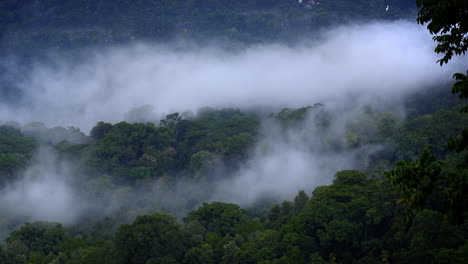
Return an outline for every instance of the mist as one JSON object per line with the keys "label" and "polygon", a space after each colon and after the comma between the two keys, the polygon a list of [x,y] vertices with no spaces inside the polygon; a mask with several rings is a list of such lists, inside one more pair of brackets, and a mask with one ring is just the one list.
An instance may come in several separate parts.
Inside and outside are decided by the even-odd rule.
{"label": "mist", "polygon": [[[30,167],[23,172],[18,181],[5,187],[0,194],[0,205],[5,219],[15,219],[20,222],[25,221],[51,221],[71,225],[90,219],[102,219],[107,216],[116,217],[123,223],[131,221],[138,215],[161,211],[174,215],[181,219],[189,212],[207,202],[219,201],[238,204],[247,209],[266,201],[268,204],[293,199],[299,190],[304,190],[309,194],[315,187],[331,183],[337,171],[348,169],[366,169],[369,158],[384,147],[380,144],[369,144],[350,149],[346,147],[344,126],[363,116],[362,108],[347,109],[346,114],[341,110],[331,109],[327,114],[334,115],[328,131],[324,131],[315,126],[317,117],[327,110],[319,108],[310,110],[304,122],[286,129],[275,119],[264,117],[260,130],[257,144],[250,149],[247,160],[236,170],[228,169],[222,161],[214,162],[204,175],[184,175],[168,181],[163,177],[132,187],[116,184],[111,175],[102,175],[93,179],[80,169],[79,161],[58,158],[52,147],[42,146],[36,155]],[[333,148],[323,142],[331,139],[338,140]]]}
{"label": "mist", "polygon": [[[24,171],[16,182],[8,184],[1,189],[0,200],[0,210],[4,222],[1,224],[12,224],[7,221],[16,220],[15,222],[20,224],[24,221],[50,221],[71,224],[79,218],[82,210],[83,199],[78,196],[78,192],[71,182],[71,176],[77,174],[70,170],[70,166],[63,162],[59,161],[53,151],[49,148],[45,147],[41,147],[37,152],[31,166]],[[0,237],[4,237],[10,230],[5,230],[3,227],[0,231]],[[11,230],[17,227],[10,226]]]}
{"label": "mist", "polygon": [[[343,150],[338,151],[327,148],[324,143],[330,136],[318,130],[314,123],[315,113],[309,113],[308,120],[301,126],[287,129],[285,132],[278,123],[271,120],[264,122],[259,142],[256,147],[252,150],[252,154],[246,165],[234,173],[233,177],[220,181],[214,190],[210,200],[232,202],[248,208],[260,200],[269,199],[278,202],[285,200],[291,200],[299,190],[304,190],[309,194],[316,186],[330,184],[337,171],[348,169],[366,169],[366,162],[370,156],[382,147],[378,145],[367,145],[359,148],[344,150],[345,141],[339,142]],[[345,129],[339,127],[341,122],[345,124],[351,119],[335,119],[331,124],[333,136],[340,139],[344,138]]]}
{"label": "mist", "polygon": [[[195,112],[202,107],[237,107],[241,109],[268,109],[273,111],[286,107],[299,107],[320,103],[342,115],[331,124],[334,137],[344,137],[346,123],[361,115],[359,111],[345,114],[342,110],[354,105],[390,106],[403,117],[405,112],[399,105],[407,95],[451,81],[451,75],[463,66],[462,60],[455,60],[442,69],[435,61],[439,58],[434,52],[435,45],[424,27],[405,21],[397,21],[336,27],[309,37],[291,46],[273,43],[247,47],[241,50],[230,51],[216,46],[176,48],[168,44],[138,43],[115,47],[106,47],[85,51],[81,60],[75,60],[54,55],[47,61],[36,61],[28,72],[10,72],[9,80],[14,79],[23,96],[15,103],[0,105],[0,121],[5,122],[12,120],[24,123],[39,121],[51,126],[75,126],[87,133],[99,121],[113,122],[126,121],[157,121],[167,113],[190,111]],[[143,190],[132,193],[121,186],[110,186],[108,192],[95,191],[93,196],[82,196],[84,189],[92,193],[92,186],[77,185],[81,173],[71,161],[64,163],[56,159],[51,151],[42,149],[33,163],[22,175],[19,181],[6,187],[0,194],[1,211],[24,220],[46,220],[72,224],[84,217],[113,215],[123,208],[131,208],[137,200],[146,207],[132,209],[138,214],[161,210],[181,216],[203,202],[216,201],[233,202],[247,207],[266,197],[279,201],[293,198],[299,189],[310,191],[317,186],[331,183],[336,172],[345,169],[364,169],[369,156],[381,149],[382,145],[369,145],[352,150],[334,151],[324,149],[320,143],[326,137],[312,126],[301,126],[283,132],[276,122],[264,120],[259,143],[252,147],[247,161],[238,170],[225,172],[220,164],[218,180],[209,182],[194,179],[177,182],[171,185],[160,181],[153,182]],[[94,208],[82,208],[92,200]]]}
{"label": "mist", "polygon": [[165,114],[176,111],[194,111],[201,107],[265,107],[269,108],[294,107],[309,105],[319,102],[329,105],[350,102],[357,104],[364,102],[376,104],[397,102],[405,95],[450,78],[461,63],[454,62],[443,68],[434,63],[438,57],[433,52],[435,45],[425,28],[410,21],[351,25],[334,28],[311,36],[304,36],[304,40],[292,46],[277,44],[258,45],[235,51],[229,51],[213,45],[208,47],[175,48],[181,45],[139,43],[115,47],[98,48],[86,51],[80,60],[51,55],[49,62],[37,61],[29,71],[12,73],[9,79],[15,80],[23,95],[19,103],[0,106],[0,121],[14,120],[20,122],[40,121],[52,126],[59,125],[63,126],[74,125],[87,132],[99,121],[117,122],[135,115],[135,108],[144,114],[141,119],[156,119]]}

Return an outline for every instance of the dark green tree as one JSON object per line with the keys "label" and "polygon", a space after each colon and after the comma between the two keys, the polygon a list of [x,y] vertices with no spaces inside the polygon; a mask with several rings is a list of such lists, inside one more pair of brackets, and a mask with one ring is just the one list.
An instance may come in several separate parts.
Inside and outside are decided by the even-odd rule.
{"label": "dark green tree", "polygon": [[189,223],[193,221],[197,221],[205,228],[207,232],[212,232],[224,237],[227,234],[233,235],[238,232],[247,231],[251,231],[257,227],[253,221],[247,217],[245,210],[241,209],[238,205],[218,202],[214,202],[209,204],[205,203],[198,210],[190,212],[184,220],[184,222]]}
{"label": "dark green tree", "polygon": [[463,0],[416,0],[417,5],[420,9],[418,13],[417,22],[421,24],[425,24],[428,23],[427,27],[430,33],[435,35],[434,40],[438,42],[438,44],[435,50],[438,53],[443,53],[445,56],[438,61],[441,65],[448,62],[455,55],[464,55],[468,48],[468,35],[466,34],[468,31],[468,2]]}
{"label": "dark green tree", "polygon": [[442,169],[442,163],[426,148],[421,155],[421,157],[413,162],[403,160],[396,163],[396,168],[386,173],[391,183],[396,186],[401,196],[401,201],[407,204],[410,208],[423,209],[427,204],[429,197],[437,187],[436,182],[440,177]]}
{"label": "dark green tree", "polygon": [[184,238],[175,217],[162,213],[154,213],[154,214],[137,217],[134,223],[122,225],[119,229],[116,235],[115,242],[117,257],[120,263],[131,264],[144,264],[151,260],[160,262],[153,263],[159,263],[170,257],[180,262],[183,258],[186,247]]}
{"label": "dark green tree", "polygon": [[[446,172],[441,174],[441,165],[429,151],[425,150],[422,154],[420,159],[412,163],[404,162],[397,163],[397,168],[387,174],[394,185],[399,189],[403,199],[412,209],[420,209],[424,208],[431,195],[436,195],[442,191],[447,195],[441,197],[441,203],[448,205],[448,209],[441,209],[451,216],[453,222],[459,225],[463,224],[467,216],[468,202],[468,153],[464,153],[463,161],[457,165],[457,171],[453,173]],[[448,63],[454,55],[464,55],[468,48],[468,2],[455,0],[417,0],[417,5],[420,9],[417,20],[421,24],[428,23],[427,27],[430,33],[435,35],[434,39],[438,44],[434,52],[445,55],[438,62],[442,65]],[[452,90],[461,99],[468,99],[468,80],[466,74],[457,73],[453,76],[457,81]],[[462,135],[449,141],[450,148],[459,152],[465,151],[468,146],[468,128],[464,128]],[[460,110],[464,113],[468,113],[468,104]]]}
{"label": "dark green tree", "polygon": [[[464,55],[468,49],[468,1],[460,0],[416,0],[417,5],[420,9],[418,13],[417,21],[421,24],[427,24],[427,28],[431,34],[435,35],[433,38],[438,44],[435,50],[436,53],[442,53],[443,57],[438,61],[441,65],[446,64],[451,60],[454,55]],[[460,99],[468,99],[468,84],[467,74],[459,73],[454,74],[454,77],[457,81],[452,90],[453,93],[458,95]],[[468,112],[468,105],[463,107],[462,112]]]}
{"label": "dark green tree", "polygon": [[102,138],[109,132],[110,132],[113,126],[112,124],[103,122],[101,121],[102,122],[98,122],[92,129],[90,133],[90,135],[93,139],[97,140]]}
{"label": "dark green tree", "polygon": [[33,223],[27,223],[17,231],[13,231],[7,238],[6,240],[8,244],[16,243],[14,241],[21,241],[27,248],[31,252],[37,252],[42,254],[46,256],[49,254],[57,255],[60,251],[60,247],[67,238],[67,234],[61,224],[42,222],[35,222]]}
{"label": "dark green tree", "polygon": [[0,129],[0,184],[13,179],[16,173],[21,169],[25,167],[36,149],[37,145],[36,141],[31,137],[24,136],[19,129],[1,124]]}
{"label": "dark green tree", "polygon": [[176,131],[177,126],[180,122],[182,119],[178,112],[167,115],[165,119],[161,120],[160,123],[163,126],[165,126],[170,128]]}

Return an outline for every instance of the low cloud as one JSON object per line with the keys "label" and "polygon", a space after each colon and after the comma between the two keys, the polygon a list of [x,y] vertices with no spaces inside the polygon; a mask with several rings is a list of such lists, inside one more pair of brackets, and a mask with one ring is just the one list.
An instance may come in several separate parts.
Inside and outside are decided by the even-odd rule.
{"label": "low cloud", "polygon": [[[225,179],[219,181],[213,189],[211,200],[237,203],[247,208],[251,206],[260,200],[269,199],[276,201],[291,200],[299,190],[304,190],[310,193],[315,187],[331,183],[337,171],[352,169],[366,169],[370,160],[373,155],[384,148],[383,144],[365,144],[359,147],[349,148],[345,137],[346,131],[345,127],[356,119],[364,116],[362,110],[356,109],[348,109],[346,114],[341,111],[334,113],[326,130],[321,130],[316,125],[317,112],[312,110],[303,124],[286,129],[277,122],[273,120],[264,121],[259,143],[255,146],[249,159],[240,169]],[[372,124],[368,123],[370,129]]]}
{"label": "low cloud", "polygon": [[[73,173],[68,165],[57,160],[52,151],[46,147],[42,147],[35,156],[34,164],[26,169],[17,181],[3,187],[0,193],[0,209],[2,218],[11,220],[14,219],[22,221],[51,221],[60,222],[66,224],[71,224],[78,218],[81,212],[82,201],[78,196],[76,191],[70,181],[70,177]],[[0,235],[6,230],[0,230]]]}
{"label": "low cloud", "polygon": [[208,47],[174,48],[167,44],[142,43],[133,45],[96,49],[84,53],[82,59],[77,60],[55,57],[46,63],[37,62],[30,70],[19,72],[8,79],[15,79],[23,94],[20,104],[0,106],[0,121],[14,120],[22,122],[41,121],[49,125],[76,125],[86,132],[98,121],[118,122],[126,118],[132,119],[135,109],[145,110],[147,114],[163,115],[173,111],[195,110],[201,107],[266,107],[303,106],[319,102],[331,104],[370,102],[379,103],[399,100],[407,94],[451,78],[451,74],[459,69],[460,63],[453,62],[447,67],[440,67],[435,63],[437,56],[433,51],[435,45],[426,29],[413,22],[398,21],[337,27],[313,36],[313,40],[305,40],[293,46],[277,44],[267,44],[248,47],[239,51],[227,51],[212,46]]}
{"label": "low cloud", "polygon": [[[10,219],[58,221],[71,224],[81,218],[94,214],[111,215],[124,208],[131,208],[137,214],[160,210],[181,216],[202,202],[215,201],[234,202],[246,207],[265,197],[277,200],[291,199],[300,188],[310,191],[316,186],[330,183],[337,170],[364,168],[371,154],[381,149],[382,145],[368,145],[352,149],[332,150],[324,148],[322,143],[325,136],[344,137],[346,122],[360,114],[342,110],[349,106],[365,104],[382,106],[398,104],[409,94],[450,81],[452,73],[462,70],[463,62],[456,60],[446,67],[440,67],[435,62],[438,57],[433,50],[435,45],[425,28],[410,22],[400,21],[336,27],[292,46],[278,44],[258,45],[235,51],[227,51],[215,47],[173,48],[167,44],[138,43],[134,45],[96,49],[84,53],[85,58],[76,61],[56,57],[46,62],[37,62],[28,71],[9,73],[8,80],[14,80],[23,97],[16,103],[0,105],[0,122],[12,120],[22,122],[40,121],[50,126],[76,126],[87,132],[99,121],[116,122],[123,121],[153,121],[172,111],[195,111],[201,107],[237,107],[244,109],[256,107],[277,110],[286,107],[298,107],[322,103],[328,108],[343,114],[336,115],[328,135],[324,135],[313,126],[298,127],[285,131],[271,120],[263,123],[262,137],[257,146],[252,146],[250,157],[238,170],[228,172],[211,181],[183,179],[168,187],[167,183],[155,182],[149,190],[134,193],[127,187],[111,186],[105,192],[98,188],[104,183],[112,184],[111,176],[103,176],[78,185],[70,179],[81,173],[56,158],[50,151],[41,149],[31,167],[26,170],[17,182],[1,190],[0,201],[1,215],[9,215]],[[81,186],[90,196],[84,196],[77,186]],[[145,205],[135,209],[134,203]]]}

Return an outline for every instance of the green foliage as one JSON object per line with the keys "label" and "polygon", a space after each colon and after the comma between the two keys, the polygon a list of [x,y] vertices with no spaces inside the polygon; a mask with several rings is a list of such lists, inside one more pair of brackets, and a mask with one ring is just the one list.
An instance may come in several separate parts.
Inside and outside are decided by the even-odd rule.
{"label": "green foliage", "polygon": [[426,208],[430,208],[447,214],[450,218],[451,222],[460,225],[464,223],[468,216],[466,212],[468,205],[466,202],[468,198],[468,181],[466,165],[456,165],[455,168],[451,166],[452,161],[450,156],[445,160],[446,164],[439,160],[426,148],[418,159],[412,162],[406,161],[400,161],[396,163],[396,168],[385,173],[392,184],[398,191],[401,196],[400,201],[408,205],[411,210],[420,210]]}
{"label": "green foliage", "polygon": [[198,210],[190,212],[184,220],[185,223],[189,223],[193,221],[197,221],[205,228],[206,232],[212,232],[221,236],[224,236],[228,234],[234,235],[238,232],[250,232],[257,227],[253,221],[247,217],[245,210],[242,210],[238,205],[216,202],[208,204],[204,203]]}
{"label": "green foliage", "polygon": [[43,143],[47,143],[56,144],[60,142],[68,142],[74,144],[83,144],[88,143],[88,139],[86,135],[78,128],[71,126],[66,128],[60,127],[47,128],[44,123],[38,122],[33,122],[27,124],[23,126],[21,130],[26,136],[30,136],[35,138],[38,142]]}
{"label": "green foliage", "polygon": [[305,33],[327,25],[346,22],[349,18],[360,19],[393,19],[411,15],[414,4],[402,3],[402,0],[392,1],[392,12],[385,12],[385,2],[372,0],[355,0],[351,1],[333,0],[324,1],[319,4],[311,4],[307,1],[300,2],[293,0],[245,0],[231,1],[223,0],[201,1],[196,0],[184,1],[144,0],[135,1],[127,0],[104,0],[96,1],[84,0],[80,1],[68,0],[57,1],[45,0],[31,1],[3,0],[0,6],[0,35],[4,33],[6,50],[21,50],[32,53],[31,47],[39,48],[65,50],[70,48],[91,45],[112,44],[135,40],[146,39],[167,40],[177,37],[187,38],[203,41],[207,39],[218,39],[245,43],[266,42],[273,40],[279,40],[283,37],[293,38],[301,37]]}
{"label": "green foliage", "polygon": [[310,110],[321,107],[323,105],[319,104],[318,104],[313,107],[310,106],[297,109],[283,108],[276,116],[276,118],[281,121],[284,125],[289,125],[292,123],[299,123],[304,121],[308,114]]}
{"label": "green foliage", "polygon": [[[468,153],[464,153],[463,161],[457,164],[455,170],[449,166],[443,167],[441,162],[426,148],[422,153],[420,158],[413,162],[401,161],[396,163],[397,167],[393,170],[386,173],[387,177],[396,188],[401,196],[401,200],[408,205],[410,209],[420,210],[426,208],[436,209],[450,216],[452,224],[463,225],[467,216],[468,184],[467,169]],[[438,42],[435,52],[444,54],[443,58],[439,60],[440,65],[447,63],[455,55],[465,54],[468,47],[468,3],[464,1],[451,1],[417,0],[417,4],[420,9],[417,20],[421,24],[429,23],[427,27],[430,33],[435,35],[433,39]],[[410,137],[412,142],[418,141],[435,146],[436,154],[440,153],[439,138],[443,138],[443,144],[447,143],[447,138],[454,135],[443,129],[458,129],[458,133],[463,132],[461,136],[451,139],[448,145],[453,150],[460,152],[464,151],[468,145],[467,120],[465,115],[457,116],[452,112],[437,112],[439,118],[434,119],[435,123],[428,126],[416,124],[417,129],[423,129],[423,134],[415,129]],[[453,76],[457,81],[452,90],[462,99],[466,99],[468,91],[466,75],[458,73]],[[427,123],[433,120],[433,116],[426,116],[413,121]],[[467,106],[463,106],[461,112],[466,113]],[[409,141],[402,140],[400,144],[405,145]],[[450,161],[450,157],[446,156],[446,160]],[[414,150],[414,146],[408,146]]]}
{"label": "green foliage", "polygon": [[103,138],[104,138],[104,136],[112,130],[113,126],[113,125],[109,123],[105,123],[101,121],[102,122],[98,122],[92,129],[90,133],[90,136],[95,140],[99,140]]}
{"label": "green foliage", "polygon": [[[205,204],[197,210],[189,213],[181,226],[173,216],[161,213],[139,216],[131,223],[120,226],[114,237],[108,236],[111,240],[102,240],[102,235],[95,232],[86,239],[70,236],[58,225],[40,223],[28,224],[8,237],[8,247],[0,246],[0,261],[5,264],[22,263],[109,263],[294,263],[300,264],[305,263],[458,263],[466,259],[466,230],[451,224],[447,216],[443,213],[427,209],[416,211],[411,221],[405,221],[405,211],[401,204],[397,204],[391,186],[385,179],[371,178],[359,171],[340,171],[331,185],[317,187],[310,198],[301,190],[292,202],[286,201],[271,208],[267,219],[258,220],[249,218],[238,205],[215,202]],[[113,225],[109,218],[100,225]]]}
{"label": "green foliage", "polygon": [[279,121],[285,128],[298,127],[312,123],[314,125],[319,129],[324,129],[328,128],[330,122],[329,117],[326,112],[323,104],[318,103],[310,106],[294,109],[289,108],[285,108],[275,115],[274,114],[274,118]]}
{"label": "green foliage", "polygon": [[[436,36],[432,37],[438,44],[434,51],[437,53],[443,53],[444,57],[439,60],[440,66],[450,61],[454,55],[464,55],[468,49],[468,2],[464,1],[453,1],[445,0],[441,1],[427,0],[416,0],[417,6],[421,8],[418,14],[417,22],[421,24],[428,23],[427,27],[430,33]],[[456,82],[452,89],[453,93],[458,95],[460,99],[464,100],[468,98],[468,70],[467,75],[460,73],[455,73],[453,76]],[[465,126],[461,136],[451,140],[449,144],[450,148],[455,151],[460,152],[467,149],[468,145],[468,130]],[[468,180],[464,177],[465,179],[461,181],[460,188],[464,190],[464,194],[468,184]],[[459,166],[466,169],[466,164],[468,160],[468,154],[465,152],[464,162]],[[468,105],[461,107],[461,112],[465,114],[468,112]]]}
{"label": "green foliage", "polygon": [[[455,73],[453,77],[456,81],[452,89],[452,93],[456,94],[458,95],[460,99],[468,99],[468,72],[467,70],[467,74],[457,73]],[[465,105],[461,110],[461,112],[466,113],[468,112],[468,106]]]}
{"label": "green foliage", "polygon": [[0,253],[0,255],[3,259],[3,263],[12,264],[23,264],[27,263],[28,248],[21,241],[17,240],[9,244],[7,249],[2,249],[3,252]]}
{"label": "green foliage", "polygon": [[180,122],[182,119],[182,117],[178,114],[180,113],[174,113],[166,116],[166,119],[161,120],[161,125],[164,126],[171,128],[173,131],[177,131],[177,127]]}
{"label": "green foliage", "polygon": [[174,142],[172,135],[173,133],[172,129],[165,127],[156,127],[152,124],[148,124],[138,123],[132,124],[121,122],[110,127],[106,124],[100,123],[92,134],[94,138],[99,138],[92,143],[89,164],[100,173],[107,173],[129,179],[133,181],[160,177],[163,171],[172,169],[175,153],[173,148]]}
{"label": "green foliage", "polygon": [[208,174],[215,168],[217,164],[216,164],[219,159],[216,155],[208,151],[204,150],[203,150],[196,153],[191,156],[189,165],[190,169],[194,172],[194,176],[198,178],[202,177],[207,174]]}
{"label": "green foliage", "polygon": [[431,34],[441,34],[435,36],[433,39],[439,43],[435,50],[438,53],[444,53],[444,57],[439,61],[441,65],[448,62],[452,57],[454,55],[459,55],[464,54],[468,48],[468,37],[466,34],[468,31],[468,13],[465,11],[468,10],[468,4],[466,1],[438,0],[416,0],[417,6],[421,8],[418,13],[417,21],[421,24],[428,23],[427,28]]}
{"label": "green foliage", "polygon": [[[395,140],[398,144],[399,159],[414,159],[426,148],[430,148],[437,156],[442,157],[448,153],[447,146],[450,139],[463,131],[468,125],[468,117],[455,110],[440,110],[430,115],[421,115],[407,121],[403,125],[395,135]],[[459,143],[451,143],[453,144],[457,144],[457,149],[461,149],[463,139],[461,138]]]}
{"label": "green foliage", "polygon": [[319,251],[320,255],[328,257],[332,252],[341,263],[348,263],[350,258],[356,258],[364,254],[369,254],[372,246],[366,245],[367,242],[382,235],[381,227],[391,218],[394,207],[392,200],[392,194],[384,182],[367,178],[365,174],[358,171],[342,171],[337,173],[333,185],[317,187],[313,192],[313,196],[305,209],[291,220],[285,227],[288,232],[296,233],[301,237],[298,244],[315,251]]}
{"label": "green foliage", "polygon": [[197,118],[184,120],[181,121],[178,126],[177,145],[178,158],[182,168],[188,165],[193,170],[200,170],[204,166],[200,164],[202,157],[204,161],[211,163],[218,157],[228,163],[234,164],[238,161],[243,160],[246,156],[247,152],[254,142],[260,122],[259,118],[256,114],[243,113],[239,110],[233,109],[228,109],[216,110],[207,108],[200,112]]}
{"label": "green foliage", "polygon": [[13,179],[16,172],[21,169],[24,168],[31,158],[37,146],[36,142],[33,138],[25,136],[18,129],[8,126],[2,125],[0,128],[0,184],[1,184],[9,180]]}
{"label": "green foliage", "polygon": [[[468,180],[466,166],[468,154],[464,153],[464,160],[458,164],[455,171],[442,167],[442,163],[428,150],[424,150],[419,159],[413,162],[403,161],[398,162],[395,169],[386,174],[394,186],[396,186],[404,202],[412,209],[431,208],[427,202],[436,200],[447,207],[435,206],[435,208],[448,214],[451,218],[452,222],[461,225],[465,222],[467,216],[465,212],[468,207],[466,203],[468,196]],[[430,33],[435,35],[433,39],[438,42],[435,52],[445,54],[438,62],[442,65],[452,59],[453,56],[465,54],[468,47],[468,3],[464,1],[452,1],[416,0],[419,9],[417,21],[421,24],[428,23],[427,27]],[[441,113],[445,117],[435,123],[446,122],[439,128],[437,123],[424,129],[430,133],[415,133],[412,137],[419,137],[435,133],[441,133],[436,136],[431,136],[427,139],[421,139],[425,143],[433,144],[435,138],[453,136],[453,134],[443,130],[446,126],[456,127],[463,132],[461,136],[451,139],[448,145],[453,150],[460,152],[466,150],[468,138],[466,116],[456,117],[451,113]],[[452,90],[453,93],[458,94],[461,99],[467,99],[468,89],[466,74],[457,73],[453,76],[457,81]],[[461,113],[466,113],[467,105],[461,108]],[[424,118],[431,120],[433,116],[428,116]],[[440,149],[436,144],[436,151]],[[445,137],[444,143],[448,141]]]}
{"label": "green foliage", "polygon": [[395,114],[386,112],[377,112],[366,106],[358,110],[355,117],[348,121],[347,120],[346,127],[345,138],[347,146],[354,148],[370,144],[378,144],[385,143],[390,140],[392,136],[394,136],[397,129],[400,123]]}
{"label": "green foliage", "polygon": [[[412,162],[402,161],[396,163],[396,168],[382,175],[377,173],[371,177],[356,170],[338,172],[332,184],[315,188],[311,197],[301,190],[295,198],[272,206],[266,213],[254,212],[261,217],[252,219],[238,205],[215,202],[205,205],[185,216],[183,226],[172,216],[162,213],[139,216],[130,224],[124,224],[114,231],[119,224],[117,219],[104,219],[79,235],[68,234],[61,225],[41,222],[28,223],[8,236],[6,246],[0,245],[0,263],[71,263],[298,263],[466,263],[468,256],[466,222],[468,185],[466,152],[467,132],[449,142],[450,148],[462,154],[449,154],[446,150],[447,140],[467,127],[466,117],[450,109],[412,118],[402,123],[392,114],[365,109],[345,125],[344,149],[354,149],[371,144],[395,144],[398,151],[394,158],[419,158]],[[0,31],[10,28],[13,35],[7,42],[16,41],[32,50],[30,43],[47,46],[51,43],[68,46],[127,40],[132,37],[166,39],[176,32],[201,38],[218,34],[235,40],[249,42],[270,40],[286,32],[293,35],[305,29],[356,15],[375,18],[387,16],[382,1],[352,1],[330,0],[309,8],[295,1],[267,0],[241,1],[220,0],[200,1],[167,1],[153,0],[131,1],[64,1],[46,0],[34,1],[35,9],[31,9],[30,1],[0,1]],[[178,113],[169,114],[159,125],[123,122],[116,124],[100,122],[91,130],[92,143],[76,128],[47,128],[43,123],[30,123],[22,131],[41,142],[53,144],[60,156],[85,160],[86,170],[90,175],[83,184],[83,191],[99,199],[108,188],[119,201],[135,195],[134,183],[145,183],[153,179],[168,179],[182,172],[206,178],[218,164],[231,169],[240,167],[257,138],[261,118],[256,114],[242,112],[236,109],[204,109],[195,117],[183,117]],[[449,1],[417,0],[420,10],[418,23],[429,23],[429,29],[439,43],[436,51],[445,55],[439,62],[446,63],[454,56],[466,52],[466,5],[464,1]],[[0,126],[0,174],[2,181],[11,179],[18,171],[26,166],[36,148],[36,140],[9,126]],[[312,123],[326,135],[332,119],[325,114],[321,105],[296,109],[283,109],[280,113],[271,115],[287,129]],[[463,99],[467,98],[466,74],[455,74],[456,83],[452,91]],[[410,6],[406,1],[394,0],[391,7],[403,9]],[[407,209],[413,209],[412,219],[407,219]],[[429,146],[434,153],[422,150]],[[130,209],[136,211],[143,202]]]}
{"label": "green foliage", "polygon": [[70,261],[64,263],[77,264],[81,263],[94,264],[113,264],[118,263],[115,256],[116,252],[114,246],[111,241],[105,241],[105,242],[90,246],[83,246],[84,249],[79,252],[79,254],[75,251],[80,247],[75,247],[74,250],[75,250],[74,254],[71,254],[72,256]]}
{"label": "green foliage", "polygon": [[142,216],[137,217],[135,221],[131,224],[122,225],[116,235],[115,242],[117,257],[119,263],[127,263],[144,264],[151,260],[155,263],[166,263],[171,258],[180,261],[184,255],[185,247],[185,241],[179,226],[174,217],[163,213],[155,213],[150,215]]}
{"label": "green foliage", "polygon": [[411,162],[403,160],[396,163],[396,169],[387,172],[387,176],[392,184],[397,187],[399,192],[402,196],[401,201],[408,204],[411,207],[421,209],[426,205],[428,197],[436,187],[436,181],[439,180],[442,169],[442,163],[427,149],[425,149],[418,160]]}
{"label": "green foliage", "polygon": [[302,190],[300,190],[294,199],[293,208],[293,213],[296,214],[300,213],[305,207],[309,201],[309,196]]}
{"label": "green foliage", "polygon": [[67,235],[64,229],[61,224],[50,223],[46,222],[37,222],[33,223],[25,223],[25,225],[18,230],[13,232],[7,237],[6,241],[10,245],[16,241],[20,241],[27,248],[28,252],[36,252],[45,256],[51,254],[56,255],[59,253],[61,244],[67,239]]}
{"label": "green foliage", "polygon": [[[265,212],[253,212],[258,218],[253,219],[237,205],[214,202],[189,213],[181,226],[173,217],[162,213],[140,216],[131,224],[117,226],[143,210],[148,201],[144,199],[130,209],[122,208],[120,217],[104,219],[86,228],[86,237],[68,235],[61,230],[57,238],[43,230],[49,229],[29,224],[9,236],[8,246],[0,250],[0,256],[7,263],[239,263],[369,263],[398,261],[429,262],[463,259],[464,234],[459,227],[466,218],[466,166],[460,165],[461,155],[446,155],[444,140],[458,133],[467,121],[455,110],[443,110],[423,116],[417,116],[407,121],[401,121],[389,113],[372,111],[369,107],[350,113],[357,116],[345,125],[348,135],[353,134],[357,143],[341,147],[350,149],[371,144],[390,144],[394,141],[399,150],[396,156],[418,154],[420,148],[431,145],[445,161],[441,162],[433,154],[426,152],[415,162],[399,162],[396,169],[387,173],[388,178],[383,178],[380,170],[371,177],[359,171],[339,171],[331,185],[317,187],[310,196],[300,190],[293,201],[284,201],[273,206]],[[135,192],[152,179],[162,179],[170,190],[171,177],[185,171],[182,176],[208,177],[219,167],[235,168],[244,162],[250,147],[256,143],[261,118],[258,114],[244,113],[235,109],[204,109],[196,116],[183,118],[177,113],[167,116],[160,125],[122,122],[117,124],[98,123],[91,133],[92,143],[78,144],[64,141],[54,145],[61,158],[70,157],[83,163],[90,174],[81,187],[86,195],[101,200],[109,191],[117,201],[128,201],[139,195]],[[334,117],[319,107],[282,110],[279,114],[270,115],[283,125],[284,130],[314,126],[320,133],[327,134]],[[26,139],[17,129],[4,129],[5,142],[21,142]],[[414,208],[412,218],[407,218],[407,207]],[[44,124],[36,123],[35,127],[47,129]],[[340,141],[342,133],[331,140]],[[90,215],[85,221],[93,221]],[[398,198],[405,203],[397,203]]]}
{"label": "green foliage", "polygon": [[278,231],[274,230],[266,230],[262,232],[258,232],[254,234],[253,238],[244,245],[242,255],[244,263],[265,263],[274,260],[280,256],[280,249],[281,235]]}
{"label": "green foliage", "polygon": [[184,258],[184,262],[182,263],[191,264],[197,264],[201,263],[212,264],[214,263],[214,253],[212,248],[211,245],[207,244],[203,244],[197,247],[194,247],[187,251]]}
{"label": "green foliage", "polygon": [[[186,170],[198,177],[208,177],[216,165],[235,166],[246,157],[247,152],[253,144],[255,140],[260,121],[258,116],[254,114],[247,114],[234,109],[224,109],[220,110],[204,109],[197,117],[184,119],[177,113],[171,114],[161,121],[161,126],[157,127],[153,124],[131,123],[122,122],[114,125],[107,123],[99,122],[91,131],[91,136],[94,140],[89,147],[81,150],[88,152],[87,156],[89,168],[99,174],[106,174],[117,176],[123,181],[138,182],[143,182],[164,176],[170,176],[177,172]],[[70,152],[74,150],[67,147],[66,151]]]}

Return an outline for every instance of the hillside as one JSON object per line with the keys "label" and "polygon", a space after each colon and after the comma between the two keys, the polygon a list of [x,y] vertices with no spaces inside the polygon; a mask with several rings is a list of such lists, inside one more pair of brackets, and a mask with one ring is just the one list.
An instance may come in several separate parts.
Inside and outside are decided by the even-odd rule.
{"label": "hillside", "polygon": [[451,264],[468,263],[468,80],[467,63],[468,1],[399,0],[1,0],[0,5],[0,264],[379,264]]}
{"label": "hillside", "polygon": [[[413,1],[397,0],[356,0],[350,1],[336,0],[314,1],[278,0],[244,0],[240,1],[222,0],[201,1],[189,0],[180,1],[148,0],[131,1],[127,0],[112,1],[108,0],[91,1],[85,0],[66,0],[62,1],[44,0],[7,0],[0,3],[0,37],[4,51],[15,52],[21,51],[30,54],[39,49],[53,49],[58,50],[81,47],[85,45],[104,45],[141,40],[151,40],[166,41],[180,38],[201,41],[212,39],[245,43],[253,43],[286,40],[293,41],[327,26],[345,23],[351,21],[366,21],[380,19],[393,20],[415,16],[415,5]],[[392,7],[386,12],[386,4]]]}

